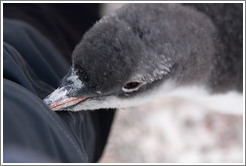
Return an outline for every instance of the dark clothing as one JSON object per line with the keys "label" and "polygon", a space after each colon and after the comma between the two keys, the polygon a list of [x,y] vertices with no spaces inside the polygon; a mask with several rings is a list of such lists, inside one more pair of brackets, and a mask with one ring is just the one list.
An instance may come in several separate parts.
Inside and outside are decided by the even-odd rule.
{"label": "dark clothing", "polygon": [[[42,99],[54,90],[58,86],[60,81],[69,69],[70,55],[76,43],[82,35],[95,21],[95,17],[94,12],[98,12],[98,5],[90,5],[91,10],[82,10],[89,6],[81,4],[77,6],[71,4],[67,9],[65,5],[55,4],[35,4],[33,9],[31,4],[4,4],[3,10],[4,14],[3,37],[4,42],[3,47],[3,153],[3,162],[7,163],[14,162],[96,162],[102,154],[112,122],[115,110],[80,111],[82,112],[54,112],[47,106],[43,103]],[[78,28],[81,24],[86,25],[81,32]],[[73,16],[75,12],[81,15],[80,19]],[[78,11],[79,7],[81,7],[82,11]],[[66,18],[62,17],[65,12]],[[56,14],[56,19],[52,16]],[[71,32],[74,27],[76,30]],[[92,17],[89,16],[92,11]],[[63,23],[59,25],[60,20]]]}
{"label": "dark clothing", "polygon": [[21,20],[31,25],[49,39],[65,58],[66,60],[71,61],[71,54],[76,44],[80,41],[82,36],[99,18],[99,4],[54,4],[50,3],[46,4],[12,4],[5,3],[7,4],[3,4],[3,13],[4,17],[16,19]]}

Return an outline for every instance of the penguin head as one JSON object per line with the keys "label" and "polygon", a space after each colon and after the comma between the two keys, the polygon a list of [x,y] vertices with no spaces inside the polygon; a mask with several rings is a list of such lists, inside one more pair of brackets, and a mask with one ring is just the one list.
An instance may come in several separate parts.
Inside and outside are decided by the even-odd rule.
{"label": "penguin head", "polygon": [[[63,79],[59,88],[43,100],[54,110],[63,110],[65,109],[73,111],[98,109],[103,108],[120,108],[135,105],[152,99],[156,96],[161,95],[170,91],[180,84],[190,83],[194,81],[202,81],[207,78],[211,69],[204,62],[208,63],[211,55],[213,54],[213,46],[209,43],[213,43],[211,37],[213,30],[211,23],[206,19],[200,20],[203,15],[199,17],[195,16],[192,21],[188,18],[194,11],[190,9],[184,9],[180,5],[176,8],[167,4],[161,8],[157,5],[143,5],[141,9],[133,5],[127,5],[114,14],[103,18],[92,27],[83,37],[81,41],[75,48],[72,55],[72,66],[69,72]],[[201,54],[199,58],[193,55],[206,48],[206,55]],[[180,18],[175,20],[178,15],[187,22],[179,23]],[[203,31],[204,26],[210,28],[209,33]],[[144,17],[142,21],[140,17]],[[206,25],[202,21],[208,23]],[[184,27],[176,27],[182,25]],[[207,69],[203,70],[205,66]]]}

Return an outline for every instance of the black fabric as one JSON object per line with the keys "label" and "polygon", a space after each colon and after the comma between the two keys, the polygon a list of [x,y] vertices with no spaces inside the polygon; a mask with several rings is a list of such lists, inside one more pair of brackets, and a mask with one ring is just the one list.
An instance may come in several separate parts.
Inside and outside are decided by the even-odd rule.
{"label": "black fabric", "polygon": [[62,54],[70,63],[71,59],[71,54],[75,46],[80,40],[82,36],[99,18],[99,4],[65,4],[67,3],[59,4],[51,4],[53,3],[43,4],[36,3],[34,4],[28,3],[24,4],[16,3],[3,3],[3,16],[6,18],[12,18],[24,21],[31,25],[49,39]]}
{"label": "black fabric", "polygon": [[[88,162],[88,157],[84,146],[81,145],[63,121],[42,102],[37,96],[21,86],[11,81],[4,79],[3,84],[4,88],[3,95],[4,95],[3,102],[4,103],[3,122],[3,162]],[[41,156],[35,161],[33,161],[32,155]],[[15,153],[18,152],[25,152],[27,151],[32,153]],[[19,160],[17,156],[21,156]]]}
{"label": "black fabric", "polygon": [[[3,121],[4,131],[3,129],[4,138],[3,142],[4,150],[4,162],[95,162],[100,158],[107,140],[114,114],[114,110],[106,110],[75,112],[52,112],[41,100],[59,85],[61,78],[65,75],[69,68],[69,62],[60,55],[65,53],[63,49],[55,48],[51,37],[45,36],[39,32],[39,28],[34,28],[29,23],[21,21],[22,18],[14,19],[8,19],[4,18],[3,33],[3,38],[4,42],[3,49],[3,71],[4,83],[3,87],[4,91],[3,113],[4,117]],[[37,17],[26,9],[26,15],[33,16],[33,19],[39,20],[43,27],[46,27],[46,22],[42,22],[41,16]],[[15,10],[9,10],[18,15],[24,4],[20,8],[14,4]],[[44,18],[50,15],[48,13],[42,13]],[[5,8],[6,4],[4,4],[4,14],[8,13]],[[20,154],[23,149],[26,153]],[[81,14],[86,15],[82,11]],[[60,34],[53,34],[55,36]],[[83,22],[83,20],[78,21]]]}
{"label": "black fabric", "polygon": [[[25,73],[22,73],[30,79],[34,79],[32,83],[39,80],[37,78],[33,78],[33,75],[30,69],[37,75],[40,80],[53,87],[54,88],[58,86],[61,78],[68,72],[69,66],[67,62],[62,58],[57,50],[53,48],[52,44],[46,39],[37,31],[26,24],[20,21],[16,20],[4,20],[3,29],[4,29],[3,36],[4,42],[7,43],[16,49],[20,53],[14,53],[12,57],[16,64],[11,65],[9,64],[4,65],[4,71],[7,70],[4,74],[4,77],[9,77],[11,78],[15,76],[19,77],[21,76],[14,73],[10,76],[9,70],[15,71],[17,70],[14,68],[21,67]],[[12,53],[11,49],[5,49],[6,52]],[[28,64],[29,68],[25,66]],[[31,74],[29,77],[29,73]]]}

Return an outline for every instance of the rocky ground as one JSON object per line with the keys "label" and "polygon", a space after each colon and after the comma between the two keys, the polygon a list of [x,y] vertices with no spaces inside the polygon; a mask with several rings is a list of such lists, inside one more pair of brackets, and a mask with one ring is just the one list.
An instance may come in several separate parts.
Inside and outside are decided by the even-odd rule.
{"label": "rocky ground", "polygon": [[160,100],[145,104],[140,106],[127,109],[122,109],[117,112],[108,142],[104,154],[99,162],[112,162],[116,163],[121,162],[138,163],[147,162],[170,163],[174,162],[181,163],[205,163],[209,162],[224,163],[239,163],[243,162],[243,115],[237,114],[228,114],[219,112],[215,110],[210,110],[189,101],[178,99],[171,99],[167,100]]}

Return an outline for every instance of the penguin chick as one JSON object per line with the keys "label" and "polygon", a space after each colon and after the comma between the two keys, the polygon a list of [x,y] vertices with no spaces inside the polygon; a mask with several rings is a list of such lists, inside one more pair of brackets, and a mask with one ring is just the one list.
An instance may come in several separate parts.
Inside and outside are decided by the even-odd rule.
{"label": "penguin chick", "polygon": [[[223,48],[223,42],[221,42],[220,31],[213,22],[210,17],[192,7],[178,4],[128,4],[118,10],[110,15],[104,17],[95,24],[83,37],[81,41],[74,50],[72,56],[72,64],[71,69],[68,74],[64,77],[59,88],[43,100],[53,111],[64,110],[76,111],[87,110],[92,110],[104,108],[118,108],[132,106],[158,98],[164,97],[177,96],[190,98],[202,102],[208,103],[208,106],[216,106],[220,106],[224,109],[232,109],[225,104],[226,100],[230,100],[230,104],[232,108],[241,108],[243,102],[240,84],[232,83],[242,81],[241,73],[231,73],[223,72],[222,68],[227,65],[227,61],[226,56],[236,56],[234,55],[224,55]],[[239,57],[234,63],[237,70],[242,72],[242,65],[236,65],[241,62]],[[228,96],[234,97],[233,101]],[[222,75],[223,77],[226,82],[223,82]],[[199,97],[194,97],[194,95],[199,95]],[[217,86],[221,82],[221,86]]]}

